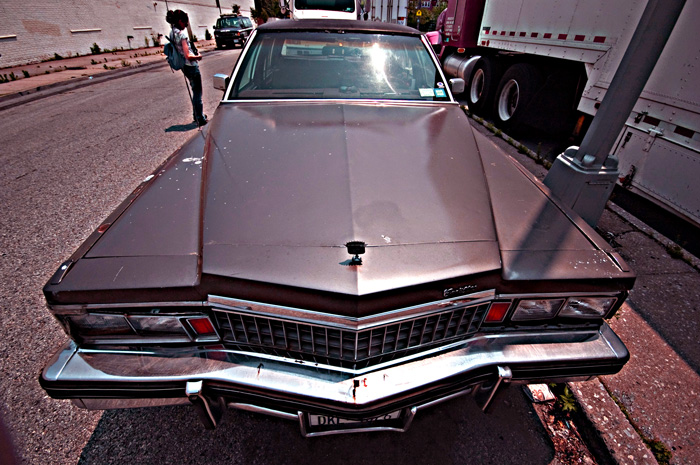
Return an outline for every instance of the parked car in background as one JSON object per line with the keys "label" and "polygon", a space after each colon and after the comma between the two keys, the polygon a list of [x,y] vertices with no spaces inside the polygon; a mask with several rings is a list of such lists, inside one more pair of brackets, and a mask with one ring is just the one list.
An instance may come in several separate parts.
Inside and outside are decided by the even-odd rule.
{"label": "parked car in background", "polygon": [[308,20],[275,22],[257,27],[231,76],[217,75],[213,82],[225,94],[210,123],[149,176],[58,270],[44,288],[48,306],[70,338],[44,369],[40,382],[51,396],[91,409],[193,404],[207,427],[215,427],[227,407],[256,411],[296,421],[305,436],[375,430],[407,430],[416,412],[442,401],[469,393],[485,409],[498,391],[509,384],[581,379],[618,372],[630,357],[625,346],[604,321],[617,311],[634,283],[634,275],[618,254],[573,212],[557,204],[547,189],[472,127],[451,92],[462,92],[462,79],[446,80],[427,40],[413,28],[377,22]]}
{"label": "parked car in background", "polygon": [[217,49],[228,46],[235,47],[242,47],[248,37],[253,29],[253,24],[250,18],[234,14],[219,16],[214,27],[214,36]]}

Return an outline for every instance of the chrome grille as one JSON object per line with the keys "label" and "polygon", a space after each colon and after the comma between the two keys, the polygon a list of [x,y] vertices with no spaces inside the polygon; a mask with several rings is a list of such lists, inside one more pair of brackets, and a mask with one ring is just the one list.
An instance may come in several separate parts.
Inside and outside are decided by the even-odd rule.
{"label": "chrome grille", "polygon": [[358,330],[280,319],[231,310],[213,309],[218,328],[225,344],[239,348],[299,359],[306,361],[358,369],[469,337],[477,332],[490,303],[483,303],[479,305],[461,306],[440,312]]}

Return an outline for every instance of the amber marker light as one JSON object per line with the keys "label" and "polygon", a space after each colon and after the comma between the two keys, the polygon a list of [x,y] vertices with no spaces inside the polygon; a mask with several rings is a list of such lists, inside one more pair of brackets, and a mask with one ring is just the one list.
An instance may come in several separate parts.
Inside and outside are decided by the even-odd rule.
{"label": "amber marker light", "polygon": [[502,322],[504,319],[511,305],[511,302],[493,302],[490,307],[484,322],[489,323]]}

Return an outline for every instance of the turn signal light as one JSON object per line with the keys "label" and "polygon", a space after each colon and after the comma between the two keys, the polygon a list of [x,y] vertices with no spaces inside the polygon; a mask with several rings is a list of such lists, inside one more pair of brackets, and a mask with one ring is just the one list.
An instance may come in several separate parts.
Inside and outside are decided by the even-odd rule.
{"label": "turn signal light", "polygon": [[187,321],[191,327],[197,335],[196,341],[211,340],[213,339],[218,340],[216,332],[209,318],[205,317],[201,317],[197,318],[188,318]]}
{"label": "turn signal light", "polygon": [[510,302],[493,302],[490,307],[484,322],[489,323],[502,322],[507,314],[511,304]]}

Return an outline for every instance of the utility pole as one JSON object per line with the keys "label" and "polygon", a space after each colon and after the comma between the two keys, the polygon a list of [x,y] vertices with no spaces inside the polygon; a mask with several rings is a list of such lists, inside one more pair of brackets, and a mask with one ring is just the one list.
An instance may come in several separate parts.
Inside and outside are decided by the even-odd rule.
{"label": "utility pole", "polygon": [[687,0],[649,0],[627,49],[588,131],[579,147],[570,147],[556,159],[545,179],[544,183],[560,201],[571,208],[593,227],[597,224],[619,176],[618,161],[610,152],[656,64]]}

